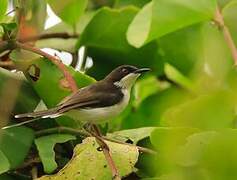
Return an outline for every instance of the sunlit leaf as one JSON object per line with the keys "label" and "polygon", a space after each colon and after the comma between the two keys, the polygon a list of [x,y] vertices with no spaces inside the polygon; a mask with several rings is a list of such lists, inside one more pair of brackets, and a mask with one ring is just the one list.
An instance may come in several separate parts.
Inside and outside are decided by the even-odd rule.
{"label": "sunlit leaf", "polygon": [[[76,146],[74,150],[74,154],[72,160],[61,170],[57,174],[49,176],[44,176],[38,179],[41,180],[55,180],[53,179],[61,180],[65,179],[86,180],[90,179],[105,180],[110,180],[112,177],[111,171],[102,151],[96,142],[94,138],[86,138],[83,143]],[[138,158],[138,151],[136,147],[125,145],[109,142],[106,141],[110,149],[112,157],[118,169],[120,176],[125,176],[133,172],[134,166]]]}
{"label": "sunlit leaf", "polygon": [[82,33],[79,40],[78,47],[85,46],[87,47],[87,52],[88,56],[92,57],[93,61],[93,66],[89,73],[93,74],[96,78],[101,79],[114,68],[119,65],[124,64],[131,64],[140,67],[141,65],[147,67],[151,67],[154,73],[161,73],[163,69],[163,62],[157,51],[158,47],[156,42],[152,42],[143,47],[139,49],[135,48],[128,44],[126,37],[126,32],[129,25],[134,17],[138,11],[138,9],[134,7],[124,7],[126,8],[119,9],[101,8],[93,17]]}
{"label": "sunlit leaf", "polygon": [[10,168],[10,164],[7,158],[1,150],[0,151],[0,163],[1,161],[0,166],[0,174],[1,174],[9,170]]}
{"label": "sunlit leaf", "polygon": [[58,0],[48,0],[48,2],[51,7],[56,14],[64,21],[68,23],[73,26],[77,23],[84,12],[84,11],[87,6],[88,0],[70,0],[64,1],[59,3]]}
{"label": "sunlit leaf", "polygon": [[137,15],[129,27],[127,34],[127,36],[129,43],[136,47],[140,47],[145,44],[155,39],[164,35],[172,32],[184,27],[200,22],[204,21],[209,20],[214,16],[216,5],[215,0],[208,0],[210,1],[202,0],[198,1],[194,0],[154,0],[146,5]]}
{"label": "sunlit leaf", "polygon": [[112,133],[107,134],[108,137],[113,139],[118,140],[122,142],[127,142],[135,144],[137,144],[137,142],[145,138],[150,136],[151,132],[156,128],[152,127],[143,127],[145,128],[132,129],[126,130],[116,131]]}
{"label": "sunlit leaf", "polygon": [[4,15],[6,15],[6,12],[8,4],[8,0],[1,0],[0,11],[0,23]]}

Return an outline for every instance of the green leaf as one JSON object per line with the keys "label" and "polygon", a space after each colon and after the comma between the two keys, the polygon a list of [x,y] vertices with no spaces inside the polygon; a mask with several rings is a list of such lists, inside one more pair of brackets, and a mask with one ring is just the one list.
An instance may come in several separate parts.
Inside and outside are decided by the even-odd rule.
{"label": "green leaf", "polygon": [[1,0],[0,11],[0,23],[2,19],[6,14],[8,4],[8,0]]}
{"label": "green leaf", "polygon": [[234,111],[235,97],[231,92],[225,91],[218,91],[216,92],[212,92],[209,94],[201,95],[195,98],[189,100],[182,104],[172,108],[167,111],[166,112],[163,117],[162,122],[164,125],[175,126],[183,127],[184,126],[206,129],[217,129],[227,127],[233,127],[233,122],[235,115]]}
{"label": "green leaf", "polygon": [[56,143],[62,143],[66,142],[70,140],[75,140],[76,138],[76,137],[71,135],[65,134],[54,134],[46,136],[45,136],[35,139],[35,143],[39,152],[39,155],[44,167],[44,172],[48,173],[52,173],[57,167],[57,163],[55,161],[55,156],[54,147]]}
{"label": "green leaf", "polygon": [[168,64],[165,64],[165,72],[168,78],[178,84],[184,88],[188,89],[186,90],[194,91],[193,85],[190,79],[189,79],[182,74],[176,69],[172,66]]}
{"label": "green leaf", "polygon": [[[39,96],[41,98],[48,108],[54,107],[60,102],[67,96],[71,93],[67,87],[67,83],[65,83],[65,78],[62,72],[52,62],[47,59],[43,58],[37,58],[32,54],[25,54],[24,51],[18,52],[14,50],[11,54],[11,58],[18,64],[18,67],[23,67],[25,75]],[[96,81],[93,78],[74,70],[72,67],[67,67],[66,67],[72,76],[75,80],[79,88],[84,87]],[[61,125],[70,126],[74,127],[78,126],[78,123],[71,119],[67,117],[58,117],[57,120]]]}
{"label": "green leaf", "polygon": [[34,134],[32,130],[28,128],[20,127],[16,127],[18,128],[12,128],[5,130],[0,130],[0,150],[5,156],[8,160],[10,164],[10,168],[13,169],[17,167],[21,164],[22,164],[32,144],[34,138]]}
{"label": "green leaf", "polygon": [[205,168],[206,173],[210,179],[222,180],[226,179],[233,180],[237,178],[237,174],[235,170],[235,168],[237,165],[237,156],[235,152],[237,151],[237,147],[236,143],[237,139],[237,133],[236,129],[226,129],[228,130],[221,131],[213,138],[211,140],[203,151],[201,159],[200,165],[204,170]]}
{"label": "green leaf", "polygon": [[159,154],[155,160],[155,162],[157,169],[157,175],[158,175],[169,172],[175,171],[177,167],[177,155],[179,148],[183,146],[186,142],[188,137],[193,134],[199,132],[200,130],[193,128],[179,127],[181,128],[167,127],[157,127],[151,134],[150,139],[152,144],[157,150]]}
{"label": "green leaf", "polygon": [[160,88],[160,85],[156,77],[157,76],[150,75],[146,75],[146,76],[138,80],[135,85],[135,102],[134,102],[136,107],[139,106],[140,103],[148,97],[152,95],[153,94],[157,93]]}
{"label": "green leaf", "polygon": [[9,115],[12,114],[16,114],[23,113],[27,111],[33,111],[37,105],[40,100],[40,99],[32,87],[26,80],[26,79],[23,74],[19,73],[15,73],[2,68],[0,68],[0,102],[1,126],[5,126],[7,121],[11,120],[10,119]]}
{"label": "green leaf", "polygon": [[13,30],[17,28],[17,24],[15,23],[0,23],[0,26],[2,26],[4,30],[4,32],[12,31]]}
{"label": "green leaf", "polygon": [[107,134],[108,138],[110,138],[121,141],[121,142],[132,141],[133,144],[137,144],[138,142],[139,141],[145,138],[150,136],[151,132],[156,128],[153,127],[143,127],[145,128],[132,129],[126,130],[116,131],[112,133]]}
{"label": "green leaf", "polygon": [[1,174],[9,170],[10,168],[10,164],[7,158],[4,153],[0,150],[0,159],[1,163],[0,164],[0,174]]}
{"label": "green leaf", "polygon": [[127,38],[130,44],[136,47],[140,47],[145,44],[155,39],[182,28],[190,25],[204,21],[210,20],[214,15],[216,4],[215,0],[208,0],[210,1],[202,0],[198,1],[194,0],[154,0],[145,6],[144,6],[142,10],[138,13],[130,25],[127,34]]}
{"label": "green leaf", "polygon": [[[74,154],[72,160],[61,170],[57,174],[49,176],[43,176],[37,180],[61,180],[65,179],[86,180],[90,179],[103,180],[110,180],[112,177],[111,171],[102,151],[100,149],[99,145],[97,144],[95,139],[90,137],[85,139],[82,144],[77,145],[74,150]],[[110,149],[111,154],[114,161],[121,177],[123,177],[129,174],[133,171],[134,166],[138,159],[138,151],[136,147],[125,145],[110,142],[106,141]]]}
{"label": "green leaf", "polygon": [[64,21],[69,24],[73,26],[75,26],[75,25],[79,20],[87,6],[88,0],[69,0],[58,3],[58,0],[48,0],[48,2],[51,7],[56,14]]}
{"label": "green leaf", "polygon": [[148,97],[142,101],[140,105],[136,108],[133,108],[131,112],[124,118],[121,124],[122,129],[126,129],[137,128],[146,126],[150,127],[151,126],[160,126],[160,121],[164,113],[170,108],[174,106],[176,106],[185,101],[189,96],[185,91],[176,87],[171,87],[164,90],[156,93]]}
{"label": "green leaf", "polygon": [[203,154],[203,152],[206,147],[218,134],[218,132],[214,131],[203,131],[205,132],[197,133],[193,134],[186,138],[187,141],[186,144],[182,146],[177,149],[177,159],[176,163],[180,165],[181,166],[187,167],[190,166],[194,166],[199,165]]}
{"label": "green leaf", "polygon": [[89,72],[98,79],[102,78],[114,68],[119,65],[124,64],[131,64],[140,67],[141,65],[147,67],[151,67],[154,73],[161,73],[163,69],[163,62],[157,51],[158,47],[156,42],[150,43],[143,47],[139,49],[135,48],[128,44],[126,37],[126,32],[129,25],[134,17],[138,11],[138,9],[134,7],[127,7],[117,10],[118,9],[102,8],[94,15],[92,19],[86,27],[80,37],[78,44],[78,48],[82,46],[86,46],[88,56],[92,57],[93,61],[93,66]]}
{"label": "green leaf", "polygon": [[116,0],[115,4],[114,5],[115,8],[118,8],[127,6],[131,5],[139,7],[143,7],[146,3],[150,2],[152,0]]}

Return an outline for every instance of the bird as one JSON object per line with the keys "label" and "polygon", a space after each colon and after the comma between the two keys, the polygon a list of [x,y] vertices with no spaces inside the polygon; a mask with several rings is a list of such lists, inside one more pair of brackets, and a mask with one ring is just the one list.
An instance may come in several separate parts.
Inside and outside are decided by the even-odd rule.
{"label": "bird", "polygon": [[59,104],[52,108],[46,110],[15,115],[14,118],[30,118],[30,120],[15,124],[3,127],[2,129],[6,129],[18,126],[32,122],[42,118],[55,118],[64,115],[70,117],[75,120],[85,123],[89,123],[98,124],[117,116],[125,109],[129,102],[131,90],[137,79],[141,74],[151,70],[148,68],[138,68],[134,66],[130,65],[122,65],[116,68],[103,79],[85,87],[79,89],[75,92],[63,99]]}

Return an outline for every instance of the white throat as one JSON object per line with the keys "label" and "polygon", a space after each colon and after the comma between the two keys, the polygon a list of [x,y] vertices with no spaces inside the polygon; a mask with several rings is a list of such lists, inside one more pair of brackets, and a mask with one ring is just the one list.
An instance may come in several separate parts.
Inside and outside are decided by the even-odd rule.
{"label": "white throat", "polygon": [[121,79],[121,80],[114,83],[115,85],[123,89],[125,89],[130,90],[133,85],[138,77],[141,75],[139,74],[131,73],[129,74]]}

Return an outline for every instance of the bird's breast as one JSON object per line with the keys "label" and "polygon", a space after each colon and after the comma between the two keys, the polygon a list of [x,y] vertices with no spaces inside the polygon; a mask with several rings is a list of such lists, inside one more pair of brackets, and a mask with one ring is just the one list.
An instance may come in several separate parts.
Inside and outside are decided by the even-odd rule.
{"label": "bird's breast", "polygon": [[122,90],[124,95],[121,101],[117,104],[110,106],[98,108],[84,109],[79,109],[71,110],[64,114],[74,119],[81,121],[97,123],[101,123],[103,121],[107,121],[112,118],[115,117],[121,113],[125,108],[128,104],[130,97],[130,92],[127,90]]}

